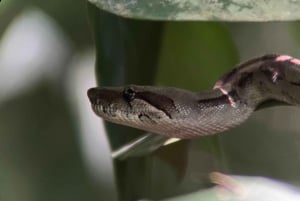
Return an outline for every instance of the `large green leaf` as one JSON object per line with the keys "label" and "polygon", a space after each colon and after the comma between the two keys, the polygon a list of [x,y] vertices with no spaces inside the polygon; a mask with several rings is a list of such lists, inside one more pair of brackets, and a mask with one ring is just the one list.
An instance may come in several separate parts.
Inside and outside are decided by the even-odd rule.
{"label": "large green leaf", "polygon": [[247,0],[189,0],[142,0],[87,0],[89,1],[98,7],[109,12],[125,17],[141,19],[170,20],[193,20],[226,21],[260,21],[283,20],[294,20],[300,18],[300,13],[298,12],[300,8],[300,1],[295,0],[293,1],[283,1],[271,0],[267,1]]}
{"label": "large green leaf", "polygon": [[[94,26],[96,47],[96,76],[100,85],[113,86],[132,84],[149,85],[153,82],[156,70],[158,53],[159,52],[161,27],[162,23],[158,22],[146,22],[121,18],[99,10],[91,6],[90,10],[92,22]],[[112,147],[115,148],[123,144],[134,136],[133,133],[137,134],[137,130],[122,126],[107,124],[110,127],[109,136],[111,140]]]}
{"label": "large green leaf", "polygon": [[[113,86],[131,84],[152,84],[155,75],[160,44],[160,39],[162,24],[161,22],[140,21],[125,19],[97,9],[93,6],[90,7],[90,14],[94,29],[96,48],[96,76],[101,86],[106,85]],[[124,161],[116,161],[115,164],[117,181],[119,189],[119,200],[134,200],[147,194],[150,189],[149,183],[145,182],[150,175],[147,164],[147,158],[134,158]],[[114,149],[124,144],[135,137],[139,136],[143,133],[137,129],[106,123],[107,132],[112,148]]]}

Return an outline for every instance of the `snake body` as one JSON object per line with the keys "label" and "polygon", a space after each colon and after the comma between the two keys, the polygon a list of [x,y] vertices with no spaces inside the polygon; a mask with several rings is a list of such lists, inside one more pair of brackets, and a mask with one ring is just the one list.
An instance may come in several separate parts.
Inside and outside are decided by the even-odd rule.
{"label": "snake body", "polygon": [[88,95],[94,112],[105,120],[115,123],[120,124],[171,137],[180,138],[191,138],[201,136],[216,134],[236,126],[243,122],[256,110],[267,104],[275,103],[271,105],[285,104],[299,106],[300,102],[300,60],[294,58],[286,55],[281,55],[269,54],[248,61],[240,64],[227,73],[217,82],[212,90],[201,92],[193,92],[177,88],[129,85],[124,87],[99,87],[88,89]]}

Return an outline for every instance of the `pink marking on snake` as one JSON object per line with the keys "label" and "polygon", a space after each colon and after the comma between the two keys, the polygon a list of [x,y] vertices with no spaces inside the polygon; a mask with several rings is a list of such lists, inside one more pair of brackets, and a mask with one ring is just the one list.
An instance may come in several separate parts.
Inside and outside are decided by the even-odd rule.
{"label": "pink marking on snake", "polygon": [[229,102],[232,107],[236,108],[237,106],[234,100],[228,93],[226,90],[220,87],[218,89],[225,95],[228,97]]}
{"label": "pink marking on snake", "polygon": [[285,61],[293,59],[291,56],[285,55],[280,55],[274,60],[279,61]]}
{"label": "pink marking on snake", "polygon": [[279,56],[274,60],[279,61],[289,61],[297,65],[300,65],[300,60],[287,55],[281,55]]}
{"label": "pink marking on snake", "polygon": [[228,92],[224,89],[220,87],[219,86],[219,90],[225,95],[228,95]]}
{"label": "pink marking on snake", "polygon": [[295,64],[300,65],[300,60],[295,58],[293,58],[292,57],[291,62]]}
{"label": "pink marking on snake", "polygon": [[226,96],[228,96],[228,100],[229,100],[231,106],[235,108],[237,107],[237,106],[232,97],[228,95]]}
{"label": "pink marking on snake", "polygon": [[223,86],[223,81],[219,80],[221,81],[217,81],[214,86],[213,89],[217,89],[221,88],[222,84]]}

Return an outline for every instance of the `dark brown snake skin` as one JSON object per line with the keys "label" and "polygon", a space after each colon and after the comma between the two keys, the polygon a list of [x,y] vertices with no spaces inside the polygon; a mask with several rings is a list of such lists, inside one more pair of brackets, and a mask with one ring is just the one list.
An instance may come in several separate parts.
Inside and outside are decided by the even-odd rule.
{"label": "dark brown snake skin", "polygon": [[272,105],[285,104],[298,106],[300,103],[300,85],[300,60],[294,58],[286,55],[278,55],[270,54],[247,61],[238,65],[232,70],[223,76],[215,85],[213,90],[202,92],[193,92],[181,89],[175,88],[130,85],[125,87],[102,87],[92,88],[88,90],[88,95],[94,112],[105,120],[115,123],[120,124],[171,137],[182,138],[191,138],[201,136],[216,134],[236,126],[243,122],[250,116],[252,112],[268,104],[275,103]]}

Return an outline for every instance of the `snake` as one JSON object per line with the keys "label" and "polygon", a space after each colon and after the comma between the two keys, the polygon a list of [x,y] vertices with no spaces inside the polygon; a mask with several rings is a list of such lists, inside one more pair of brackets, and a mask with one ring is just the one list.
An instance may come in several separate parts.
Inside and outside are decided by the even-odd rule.
{"label": "snake", "polygon": [[110,122],[140,129],[145,131],[162,135],[172,138],[188,139],[203,136],[218,134],[235,127],[246,121],[251,114],[255,111],[269,107],[280,105],[300,106],[300,60],[287,55],[275,54],[267,54],[236,65],[233,69],[226,73],[217,81],[212,89],[199,92],[194,92],[180,88],[149,86],[131,85],[116,87],[95,87],[88,89],[87,94],[91,104],[92,109],[96,115]]}

